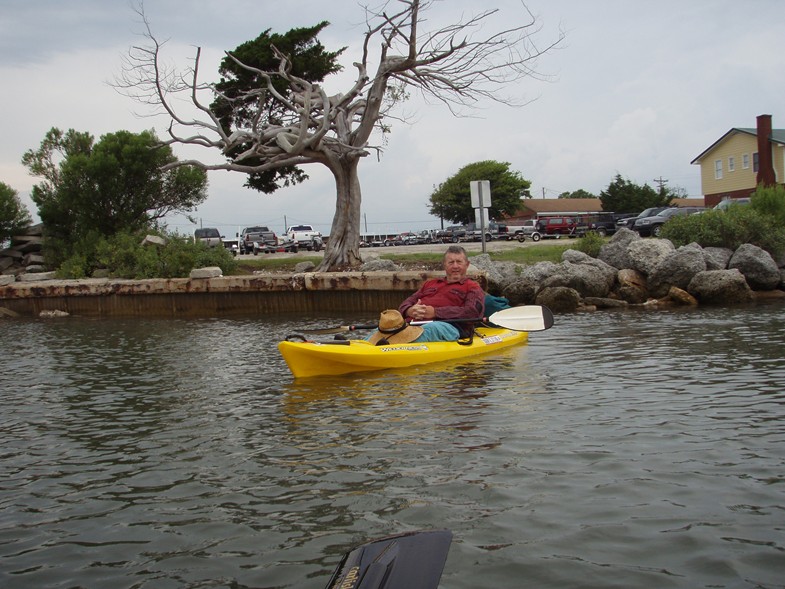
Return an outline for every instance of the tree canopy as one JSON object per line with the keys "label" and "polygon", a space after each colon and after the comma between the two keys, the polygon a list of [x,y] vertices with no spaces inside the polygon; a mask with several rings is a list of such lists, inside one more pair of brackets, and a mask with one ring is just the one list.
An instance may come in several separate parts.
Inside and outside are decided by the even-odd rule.
{"label": "tree canopy", "polygon": [[33,175],[43,179],[32,188],[31,197],[37,206],[48,237],[75,241],[90,233],[108,236],[121,231],[131,231],[148,227],[167,215],[176,212],[189,213],[206,198],[207,176],[203,170],[190,166],[165,169],[167,165],[177,161],[170,147],[162,146],[153,131],[146,131],[138,134],[122,131],[105,135],[95,144],[89,133],[51,128],[37,150],[28,150],[21,159]]}
{"label": "tree canopy", "polygon": [[28,227],[32,221],[28,210],[18,197],[18,192],[4,182],[0,182],[0,243],[12,236],[19,231]]}
{"label": "tree canopy", "polygon": [[487,160],[469,164],[463,167],[455,174],[446,180],[431,194],[429,209],[433,215],[458,223],[468,223],[474,221],[475,216],[471,201],[470,182],[489,180],[491,192],[491,207],[489,207],[489,218],[498,219],[505,215],[514,215],[521,207],[521,198],[528,193],[531,182],[523,178],[519,172],[509,170],[511,163]]}
{"label": "tree canopy", "polygon": [[617,174],[607,188],[601,192],[599,197],[604,211],[615,212],[627,212],[636,213],[650,207],[663,206],[668,206],[676,194],[666,189],[657,191],[647,184],[640,186]]}
{"label": "tree canopy", "polygon": [[[280,66],[279,53],[286,56],[291,75],[311,83],[322,82],[328,75],[339,72],[342,68],[338,60],[345,48],[332,52],[327,51],[316,37],[329,23],[324,21],[314,26],[293,29],[284,34],[271,33],[270,28],[264,31],[256,39],[240,44],[222,60],[219,68],[220,80],[215,86],[215,98],[211,107],[226,132],[230,134],[235,127],[247,129],[263,126],[297,123],[296,113],[290,111],[269,92],[258,93],[254,91],[265,86],[265,81],[260,72],[273,72]],[[271,193],[281,187],[298,184],[308,178],[307,174],[298,166],[286,166],[281,168],[249,173],[246,186],[265,193]],[[272,86],[279,95],[286,95],[289,91],[287,78],[279,76],[271,79]],[[230,159],[234,159],[247,151],[250,146],[248,142],[237,145],[226,154]],[[247,158],[246,163],[251,163],[254,158]]]}
{"label": "tree canopy", "polygon": [[597,196],[583,189],[579,189],[571,192],[564,192],[559,194],[558,198],[561,199],[594,198],[598,198]]}

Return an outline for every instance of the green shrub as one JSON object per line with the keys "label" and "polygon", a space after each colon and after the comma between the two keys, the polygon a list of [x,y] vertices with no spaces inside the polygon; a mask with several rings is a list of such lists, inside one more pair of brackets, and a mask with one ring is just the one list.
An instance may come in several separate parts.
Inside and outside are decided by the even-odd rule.
{"label": "green shrub", "polygon": [[785,226],[785,188],[781,185],[777,185],[772,187],[767,187],[759,186],[751,198],[750,206],[756,211],[762,215],[771,218],[778,226]]}
{"label": "green shrub", "polygon": [[580,251],[590,256],[595,257],[599,255],[600,248],[606,243],[606,239],[605,239],[594,231],[588,231],[584,236],[578,239],[575,249]]}
{"label": "green shrub", "polygon": [[65,278],[82,278],[92,276],[97,269],[105,269],[111,277],[138,279],[187,277],[192,269],[207,266],[220,266],[224,274],[229,274],[235,270],[236,262],[227,249],[219,247],[207,248],[203,243],[195,243],[189,238],[173,234],[156,232],[167,241],[165,246],[142,245],[144,237],[152,232],[121,232],[109,237],[89,236],[77,243],[71,245],[71,255],[60,263],[58,275]]}
{"label": "green shrub", "polygon": [[695,242],[704,247],[722,247],[734,250],[743,244],[750,243],[762,248],[777,257],[785,251],[785,225],[780,223],[772,216],[761,213],[752,206],[732,206],[727,211],[709,210],[700,214],[688,215],[673,218],[663,225],[661,237],[671,240],[677,247]]}

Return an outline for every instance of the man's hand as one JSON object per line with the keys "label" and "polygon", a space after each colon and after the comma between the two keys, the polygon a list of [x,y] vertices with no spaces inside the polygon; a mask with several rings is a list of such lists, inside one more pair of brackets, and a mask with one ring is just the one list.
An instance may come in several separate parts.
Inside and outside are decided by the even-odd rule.
{"label": "man's hand", "polygon": [[422,304],[420,299],[406,311],[406,315],[412,319],[417,321],[430,320],[435,318],[435,309],[431,306]]}

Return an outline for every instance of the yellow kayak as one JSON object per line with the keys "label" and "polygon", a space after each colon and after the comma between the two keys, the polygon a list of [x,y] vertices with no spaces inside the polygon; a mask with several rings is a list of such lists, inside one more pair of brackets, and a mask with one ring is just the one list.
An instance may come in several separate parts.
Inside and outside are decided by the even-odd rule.
{"label": "yellow kayak", "polygon": [[470,357],[489,353],[526,342],[529,334],[524,331],[515,331],[503,328],[478,327],[471,344],[466,345],[456,342],[432,342],[397,344],[375,346],[363,340],[350,340],[321,342],[309,341],[281,341],[278,347],[290,370],[296,378],[329,375],[337,375],[358,372],[407,367]]}

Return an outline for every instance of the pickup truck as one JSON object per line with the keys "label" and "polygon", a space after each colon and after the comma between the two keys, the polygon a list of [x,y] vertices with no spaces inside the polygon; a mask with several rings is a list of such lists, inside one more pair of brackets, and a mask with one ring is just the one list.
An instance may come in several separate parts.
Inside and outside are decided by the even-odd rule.
{"label": "pickup truck", "polygon": [[[485,228],[485,241],[498,240],[508,240],[510,237],[507,231],[507,226],[491,221]],[[465,241],[482,241],[482,232],[480,226],[472,223],[467,226],[466,231]]]}
{"label": "pickup truck", "polygon": [[251,226],[243,229],[238,235],[238,250],[240,254],[246,254],[253,253],[255,255],[266,247],[277,247],[278,241],[276,234],[266,226]]}
{"label": "pickup truck", "polygon": [[299,248],[304,248],[310,251],[318,251],[322,248],[323,242],[321,233],[317,231],[310,225],[296,225],[287,229],[286,235],[289,239],[297,244]]}

